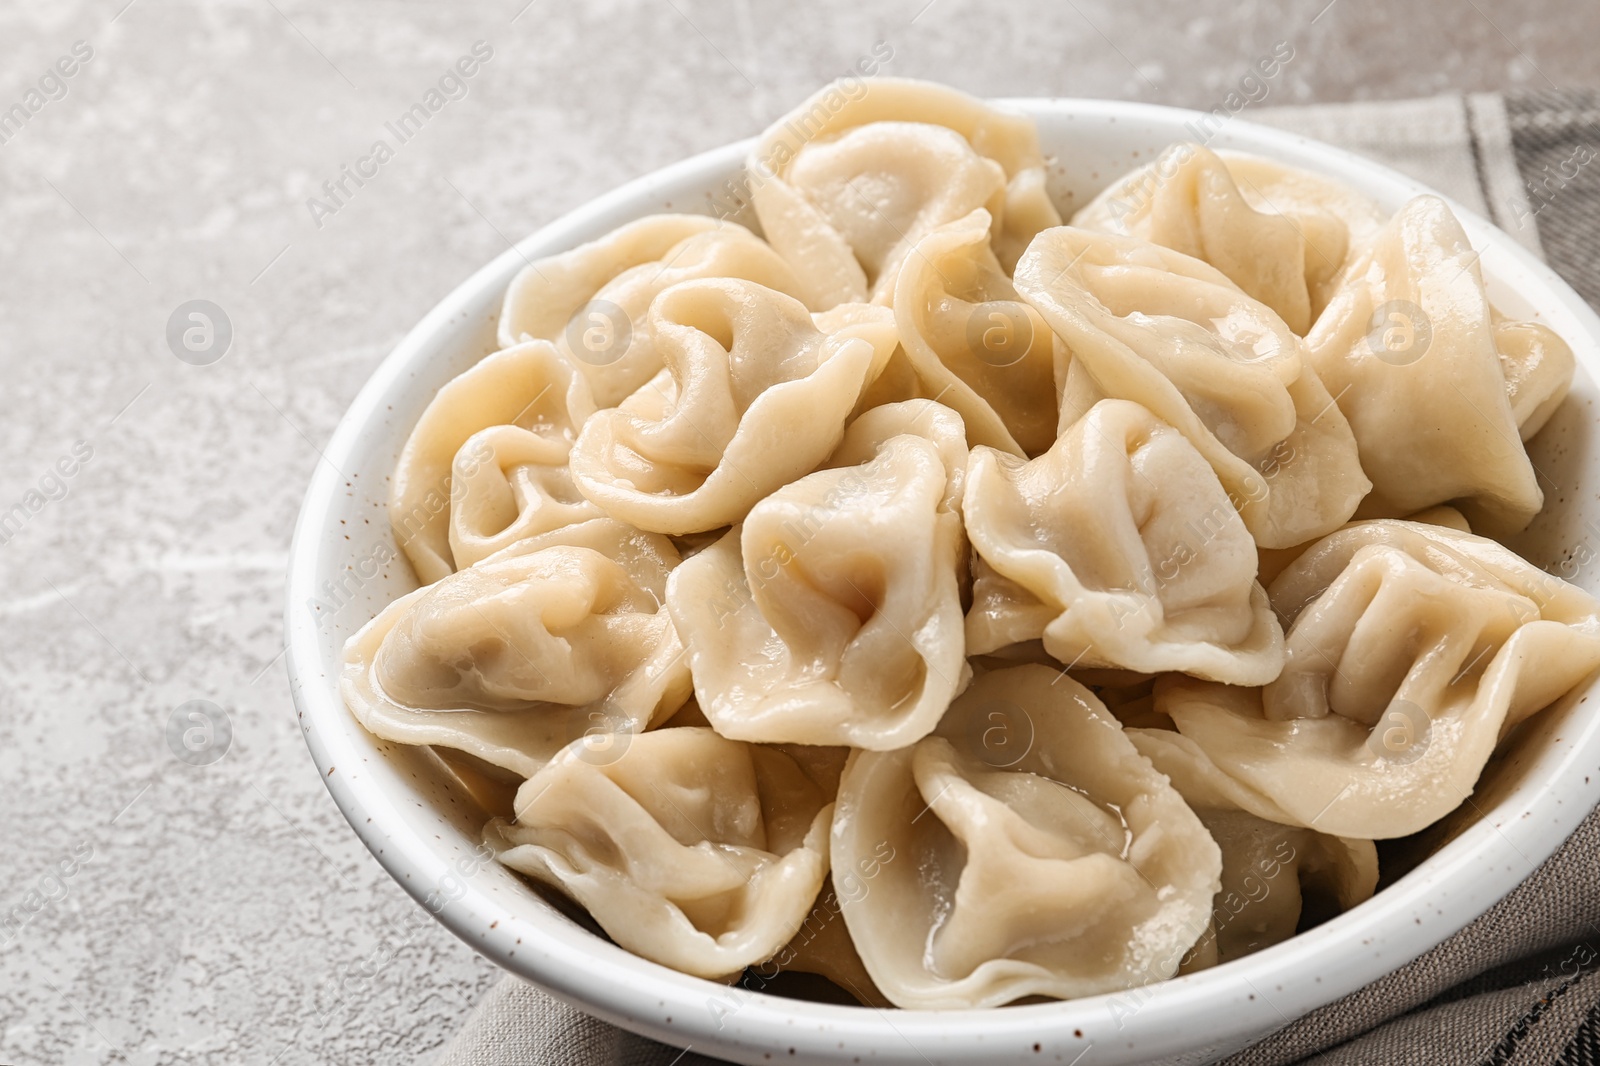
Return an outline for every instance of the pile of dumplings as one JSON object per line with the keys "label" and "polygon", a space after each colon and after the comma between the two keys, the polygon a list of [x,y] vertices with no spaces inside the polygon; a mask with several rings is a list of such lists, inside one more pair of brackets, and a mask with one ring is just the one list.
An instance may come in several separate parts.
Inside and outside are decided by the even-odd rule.
{"label": "pile of dumplings", "polygon": [[351,711],[377,738],[441,751],[470,780],[512,790],[483,830],[499,861],[579,905],[619,946],[682,972],[759,988],[786,971],[820,975],[862,1003],[913,1008],[982,1007],[1127,990],[1238,958],[1363,901],[1379,884],[1377,841],[1415,835],[1465,803],[1502,738],[1600,668],[1600,602],[1501,546],[1543,506],[1525,444],[1565,398],[1575,366],[1569,346],[1539,323],[1506,320],[1488,301],[1475,251],[1444,201],[1420,195],[1390,217],[1350,188],[1264,160],[1184,143],[1121,179],[1063,225],[1032,122],[936,84],[876,78],[829,86],[759,138],[744,179],[759,231],[702,214],[656,214],[520,271],[498,321],[500,348],[439,390],[406,443],[392,480],[391,519],[422,587],[394,602],[348,642],[341,687]]}

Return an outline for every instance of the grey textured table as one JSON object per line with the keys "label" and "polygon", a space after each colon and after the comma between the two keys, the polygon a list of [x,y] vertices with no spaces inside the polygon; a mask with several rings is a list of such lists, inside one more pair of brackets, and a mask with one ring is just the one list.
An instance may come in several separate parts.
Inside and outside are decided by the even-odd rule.
{"label": "grey textured table", "polygon": [[[1282,40],[1295,50],[1281,75],[1247,91],[1269,105],[1529,86],[1594,84],[1600,76],[1587,51],[1600,32],[1596,6],[1503,0],[1386,7],[1373,0],[1173,5],[1090,0],[984,6],[957,0],[791,5],[654,0],[562,6],[546,0],[446,5],[248,0],[202,4],[148,0],[0,7],[0,708],[0,1063],[361,1063],[429,1060],[496,972],[439,928],[410,931],[410,902],[360,846],[316,779],[296,727],[281,665],[281,580],[292,523],[318,449],[370,369],[431,304],[506,244],[601,190],[689,154],[748,134],[885,41],[888,73],[940,78],[981,95],[1107,95],[1213,108]],[[173,311],[196,298],[214,302],[232,325],[231,346],[214,362],[167,340]],[[491,53],[404,144],[389,128],[480,40]],[[232,733],[183,760],[181,705],[195,699],[219,706]],[[333,198],[322,188],[359,164],[372,175]],[[380,137],[393,157],[361,165]]]}

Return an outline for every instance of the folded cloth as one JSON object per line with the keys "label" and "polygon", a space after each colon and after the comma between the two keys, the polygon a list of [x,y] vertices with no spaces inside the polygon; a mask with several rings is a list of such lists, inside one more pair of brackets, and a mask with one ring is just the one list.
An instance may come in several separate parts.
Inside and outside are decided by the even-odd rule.
{"label": "folded cloth", "polygon": [[[1600,812],[1593,812],[1562,848],[1494,908],[1434,949],[1369,986],[1295,1021],[1229,1059],[1225,1066],[1327,1066],[1485,1064],[1500,1066],[1600,1064]],[[1490,219],[1548,262],[1590,303],[1600,308],[1600,167],[1588,164],[1600,150],[1600,94],[1592,92],[1522,92],[1406,101],[1259,109],[1243,116],[1345,147],[1410,174]],[[636,1036],[580,1013],[512,976],[492,988],[445,1051],[440,1066],[690,1066],[718,1061]]]}

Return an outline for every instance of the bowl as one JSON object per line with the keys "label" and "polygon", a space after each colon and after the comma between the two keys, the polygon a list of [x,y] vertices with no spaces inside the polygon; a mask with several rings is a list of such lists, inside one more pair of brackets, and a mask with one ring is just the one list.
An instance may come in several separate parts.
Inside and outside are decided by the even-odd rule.
{"label": "bowl", "polygon": [[[1498,901],[1573,832],[1600,795],[1600,723],[1587,707],[1588,685],[1529,721],[1509,739],[1466,806],[1425,838],[1433,852],[1367,902],[1280,945],[1220,967],[1121,994],[976,1011],[891,1011],[781,998],[691,977],[635,956],[594,933],[488,856],[480,846],[481,810],[437,753],[378,741],[347,712],[336,685],[346,637],[416,582],[391,537],[386,507],[389,476],[410,429],[437,388],[495,348],[495,327],[505,287],[525,261],[565,250],[648,213],[669,210],[712,213],[752,141],[704,153],[631,182],[549,224],[474,274],[427,314],[376,370],[338,426],[313,477],[296,528],[288,571],[287,662],[298,718],[319,774],[350,824],[383,866],[445,926],[492,961],[595,1016],[651,1038],[740,1062],[793,1061],[951,1064],[1019,1060],[1100,1063],[1209,1063],[1368,983],[1442,942]],[[1511,545],[1539,566],[1554,567],[1600,532],[1600,446],[1591,429],[1600,368],[1600,318],[1546,266],[1487,221],[1452,203],[1477,249],[1493,301],[1512,318],[1539,318],[1572,345],[1580,367],[1570,396],[1529,448],[1547,490],[1546,510]],[[1034,116],[1050,166],[1050,191],[1066,217],[1119,175],[1190,133],[1199,112],[1108,101],[1023,99],[998,102]],[[1252,152],[1342,180],[1391,210],[1427,188],[1391,170],[1306,138],[1233,120],[1218,130],[1210,146]],[[1596,592],[1593,575],[1576,580]]]}

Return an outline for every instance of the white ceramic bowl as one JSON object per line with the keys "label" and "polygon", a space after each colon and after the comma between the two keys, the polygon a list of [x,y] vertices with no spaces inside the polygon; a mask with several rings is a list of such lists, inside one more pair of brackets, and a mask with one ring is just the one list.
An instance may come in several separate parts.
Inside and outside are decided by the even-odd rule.
{"label": "white ceramic bowl", "polygon": [[[1585,816],[1600,790],[1600,726],[1580,691],[1528,723],[1494,765],[1468,806],[1435,836],[1445,843],[1419,866],[1365,904],[1290,941],[1228,965],[1120,995],[980,1011],[887,1011],[804,1002],[728,988],[647,962],[592,934],[477,851],[481,816],[450,785],[432,753],[376,741],[346,712],[336,687],[341,650],[346,638],[389,601],[415,586],[408,567],[395,558],[385,505],[389,476],[404,439],[436,388],[495,348],[495,323],[505,286],[525,260],[562,251],[646,213],[696,209],[740,167],[748,144],[734,144],[679,163],[610,192],[539,231],[476,273],[425,316],[368,381],[336,431],[307,493],[290,558],[287,616],[289,674],[302,728],[322,779],[356,832],[396,879],[458,936],[502,966],[605,1020],[664,1041],[749,1064],[774,1059],[925,1064],[995,1062],[1208,1063],[1416,958],[1483,912],[1554,851]],[[1545,513],[1514,545],[1537,564],[1552,566],[1600,530],[1600,449],[1591,428],[1600,370],[1600,320],[1555,274],[1490,224],[1458,207],[1498,306],[1514,317],[1539,317],[1574,346],[1580,368],[1571,396],[1531,447],[1547,496]],[[1019,100],[1005,103],[1035,116],[1046,154],[1053,154],[1052,191],[1066,216],[1117,176],[1181,138],[1193,111],[1103,101]],[[1388,169],[1300,137],[1234,120],[1211,143],[1257,153],[1343,180],[1391,210],[1426,188]]]}

